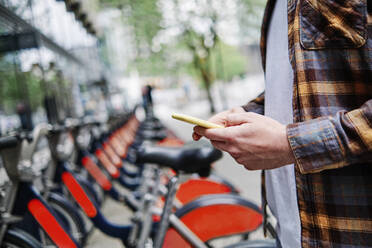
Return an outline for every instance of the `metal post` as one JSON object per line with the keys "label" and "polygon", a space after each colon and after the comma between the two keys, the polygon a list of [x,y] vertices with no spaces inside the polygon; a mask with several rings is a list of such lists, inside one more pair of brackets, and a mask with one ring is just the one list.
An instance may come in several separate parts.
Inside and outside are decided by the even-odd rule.
{"label": "metal post", "polygon": [[167,195],[163,211],[159,225],[159,228],[156,235],[154,248],[161,248],[163,244],[164,238],[169,225],[170,218],[169,218],[172,213],[173,203],[177,190],[178,183],[178,178],[179,177],[175,176],[170,179],[170,180],[168,184],[168,195]]}
{"label": "metal post", "polygon": [[145,206],[143,214],[142,225],[140,236],[137,245],[138,248],[143,248],[147,242],[150,235],[153,222],[152,218],[154,205],[155,205],[155,202],[158,198],[160,191],[159,193],[160,177],[160,172],[159,168],[155,167],[154,168],[154,185],[152,185],[152,187],[151,194],[146,194],[145,197]]}

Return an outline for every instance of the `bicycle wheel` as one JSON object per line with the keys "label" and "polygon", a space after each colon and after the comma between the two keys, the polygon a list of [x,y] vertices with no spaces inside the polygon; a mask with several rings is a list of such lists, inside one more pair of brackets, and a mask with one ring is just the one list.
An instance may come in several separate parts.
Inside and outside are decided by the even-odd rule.
{"label": "bicycle wheel", "polygon": [[85,226],[84,220],[82,216],[72,204],[66,200],[61,196],[55,193],[51,193],[48,198],[48,202],[50,206],[56,213],[60,218],[60,220],[64,223],[70,234],[79,244],[84,245],[88,233]]}
{"label": "bicycle wheel", "polygon": [[24,231],[20,229],[14,228],[8,230],[1,245],[1,248],[43,248],[42,244],[30,235]]}
{"label": "bicycle wheel", "polygon": [[[252,232],[261,226],[263,219],[259,207],[253,203],[237,195],[231,194],[219,194],[215,195],[203,196],[187,204],[178,210],[177,210],[175,214],[191,232],[195,234],[199,239],[210,247],[212,242],[218,240],[226,245],[225,241],[235,235],[238,237],[243,234]],[[167,231],[162,248],[181,247],[187,248],[192,246],[188,241],[187,237],[182,236],[175,228],[171,227]],[[232,242],[236,243],[237,239]],[[221,240],[225,238],[226,240]]]}

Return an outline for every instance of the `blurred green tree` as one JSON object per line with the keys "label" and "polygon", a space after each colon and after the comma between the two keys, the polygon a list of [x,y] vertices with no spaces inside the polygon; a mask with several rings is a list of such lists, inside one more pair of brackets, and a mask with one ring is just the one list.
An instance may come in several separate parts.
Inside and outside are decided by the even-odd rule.
{"label": "blurred green tree", "polygon": [[133,27],[137,52],[137,56],[132,66],[136,67],[142,75],[153,75],[179,73],[181,71],[195,74],[201,81],[208,97],[211,113],[215,112],[214,101],[211,94],[211,86],[216,79],[223,81],[229,81],[235,76],[244,74],[246,65],[245,60],[235,47],[228,46],[224,40],[238,37],[237,45],[240,41],[257,43],[259,35],[259,28],[265,0],[144,0],[140,1],[132,0],[101,0],[102,5],[121,8],[126,24]]}
{"label": "blurred green tree", "polygon": [[21,102],[29,104],[32,111],[37,110],[42,104],[43,91],[41,90],[40,83],[40,79],[35,75],[31,72],[22,72],[19,67],[16,61],[15,57],[17,56],[16,53],[11,53],[9,54],[0,56],[0,109],[8,114],[14,113],[17,103]]}

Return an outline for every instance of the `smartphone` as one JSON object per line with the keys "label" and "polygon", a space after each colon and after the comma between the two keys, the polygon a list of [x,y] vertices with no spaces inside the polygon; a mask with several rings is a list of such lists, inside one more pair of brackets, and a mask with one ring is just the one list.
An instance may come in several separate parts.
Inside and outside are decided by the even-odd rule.
{"label": "smartphone", "polygon": [[224,126],[220,125],[204,120],[198,118],[183,114],[178,114],[174,113],[173,115],[172,113],[172,118],[182,121],[199,126],[209,129],[212,128],[224,128]]}

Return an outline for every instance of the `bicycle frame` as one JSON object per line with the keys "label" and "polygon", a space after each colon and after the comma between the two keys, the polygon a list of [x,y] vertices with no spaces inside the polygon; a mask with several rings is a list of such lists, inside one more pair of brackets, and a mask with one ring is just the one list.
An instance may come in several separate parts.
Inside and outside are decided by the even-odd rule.
{"label": "bicycle frame", "polygon": [[[60,224],[61,222],[57,216],[38,192],[28,183],[23,182],[18,185],[18,194],[12,214],[19,216],[24,216],[26,212],[29,212],[34,218],[38,224],[48,235],[58,247],[80,247],[71,237],[64,227]],[[34,225],[26,225],[22,222],[20,222],[16,225],[20,228],[25,229],[36,236],[39,234],[35,232]]]}

